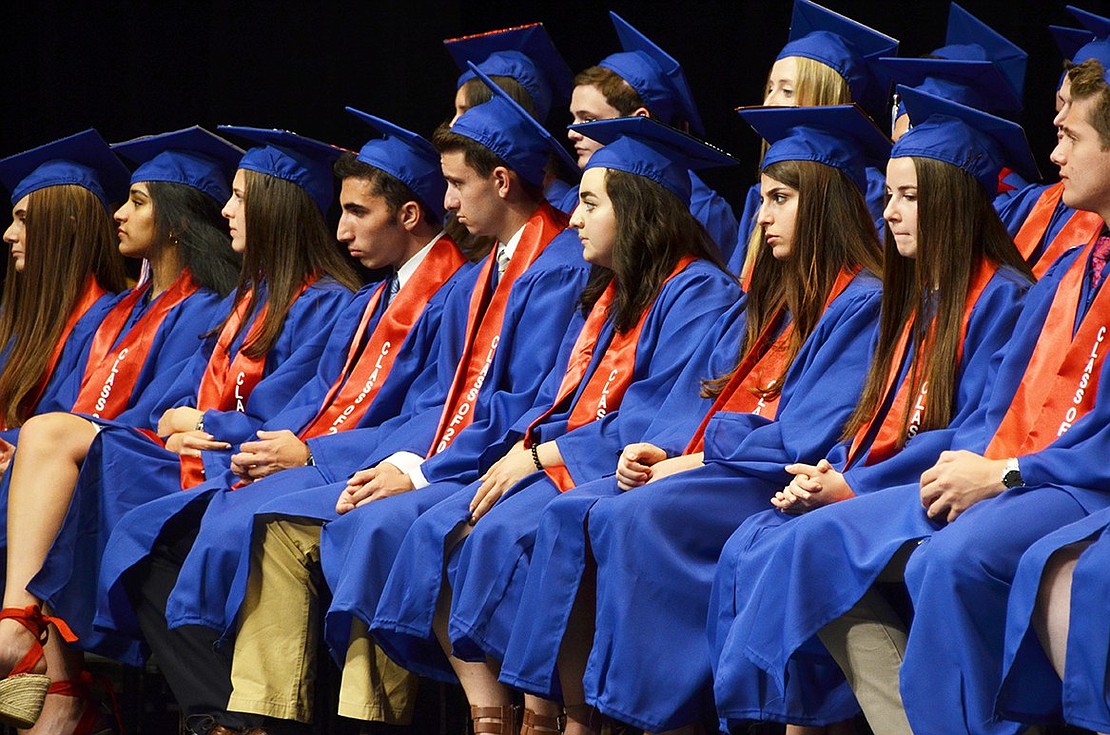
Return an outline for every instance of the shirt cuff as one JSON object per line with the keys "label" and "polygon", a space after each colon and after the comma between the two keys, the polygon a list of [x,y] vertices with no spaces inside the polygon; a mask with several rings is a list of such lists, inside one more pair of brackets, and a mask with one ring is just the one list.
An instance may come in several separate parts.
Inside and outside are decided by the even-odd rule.
{"label": "shirt cuff", "polygon": [[430,484],[424,476],[421,470],[420,466],[425,459],[415,453],[402,451],[392,454],[383,461],[392,464],[409,477],[415,489],[420,489]]}

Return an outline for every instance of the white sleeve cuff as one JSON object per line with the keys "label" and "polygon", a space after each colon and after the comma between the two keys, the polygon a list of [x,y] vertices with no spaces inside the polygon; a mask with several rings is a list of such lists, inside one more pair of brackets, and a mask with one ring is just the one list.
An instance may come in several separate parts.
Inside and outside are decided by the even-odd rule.
{"label": "white sleeve cuff", "polygon": [[411,452],[397,452],[383,460],[395,466],[409,477],[415,489],[420,489],[430,484],[426,479],[421,471],[420,466],[425,459],[421,456]]}

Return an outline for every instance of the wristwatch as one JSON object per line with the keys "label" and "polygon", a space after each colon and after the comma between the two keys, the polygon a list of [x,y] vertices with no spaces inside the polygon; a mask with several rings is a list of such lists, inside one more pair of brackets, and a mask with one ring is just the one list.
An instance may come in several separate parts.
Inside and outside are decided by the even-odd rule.
{"label": "wristwatch", "polygon": [[1017,458],[1011,458],[1007,460],[1001,478],[1001,482],[1006,489],[1011,489],[1025,486],[1021,474],[1019,464]]}

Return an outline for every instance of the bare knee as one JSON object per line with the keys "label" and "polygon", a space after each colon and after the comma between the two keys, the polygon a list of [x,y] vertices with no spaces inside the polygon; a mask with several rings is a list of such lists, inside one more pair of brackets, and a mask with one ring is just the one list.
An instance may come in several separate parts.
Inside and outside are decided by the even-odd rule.
{"label": "bare knee", "polygon": [[32,417],[21,428],[19,438],[19,454],[26,457],[30,454],[67,458],[78,462],[83,460],[88,453],[88,449],[96,435],[96,429],[90,421],[74,414],[62,413],[50,413]]}

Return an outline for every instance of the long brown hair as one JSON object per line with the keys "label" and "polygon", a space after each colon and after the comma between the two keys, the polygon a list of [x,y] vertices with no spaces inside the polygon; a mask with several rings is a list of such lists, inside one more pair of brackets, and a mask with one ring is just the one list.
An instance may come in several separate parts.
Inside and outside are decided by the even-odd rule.
{"label": "long brown hair", "polygon": [[[928,406],[919,426],[920,431],[942,428],[950,423],[955,405],[961,329],[968,290],[977,265],[984,262],[1010,266],[1032,280],[1032,273],[1017,249],[980,184],[966,172],[953,165],[928,158],[911,157],[917,173],[918,222],[916,258],[900,257],[888,226],[885,234],[883,286],[879,338],[858,405],[844,428],[842,439],[852,438],[875,415],[885,398],[884,392],[898,340],[908,320],[915,319],[911,334],[913,349],[909,394],[916,397],[927,382]],[[903,415],[899,446],[903,445],[911,416],[908,411]]]}
{"label": "long brown hair", "polygon": [[[267,309],[260,327],[240,348],[245,355],[255,358],[265,355],[275,344],[283,328],[285,319],[303,284],[312,276],[329,276],[352,291],[360,286],[352,265],[341,252],[330,234],[318,206],[304,189],[294,183],[269,175],[244,169],[245,181],[243,205],[246,209],[246,248],[235,297],[236,303],[246,295],[250,296],[246,313],[250,317],[265,301]],[[240,331],[251,321],[243,318]],[[264,298],[260,291],[263,286],[266,291]]]}
{"label": "long brown hair", "polygon": [[707,260],[726,270],[716,254],[716,248],[703,227],[690,213],[688,206],[659,184],[643,177],[608,168],[605,174],[606,191],[617,219],[616,240],[612,254],[613,268],[595,267],[580,299],[583,314],[587,314],[610,282],[615,278],[617,287],[610,315],[617,332],[626,332],[636,325],[644,311],[649,308],[680,259],[687,255]]}
{"label": "long brown hair", "polygon": [[[841,170],[811,161],[782,161],[767,166],[762,173],[799,192],[792,253],[785,261],[775,259],[760,229],[760,244],[746,310],[746,333],[738,355],[737,366],[756,347],[759,336],[779,318],[784,308],[789,312],[794,328],[787,347],[787,357],[782,374],[777,376],[765,395],[771,398],[779,393],[786,373],[801,346],[813,331],[824,312],[826,300],[838,275],[842,270],[859,267],[877,274],[881,271],[882,255],[873,221],[859,188]],[[731,378],[731,374],[704,383],[703,394],[710,398],[718,395]]]}
{"label": "long brown hair", "polygon": [[0,299],[0,346],[8,347],[7,359],[0,372],[0,403],[6,427],[18,427],[32,415],[35,390],[45,377],[44,373],[65,325],[82,292],[87,277],[91,275],[108,292],[121,292],[126,286],[126,273],[115,240],[112,221],[99,199],[87,189],[76,185],[57,185],[40,189],[29,194],[25,223],[26,252],[23,272],[17,272],[9,253],[3,295]]}
{"label": "long brown hair", "polygon": [[[851,90],[846,80],[831,67],[821,62],[805,57],[794,57],[796,62],[795,99],[798,107],[838,105],[852,103]],[[755,259],[760,250],[761,232],[755,227],[749,237],[745,260],[741,267],[739,275],[744,276],[754,267]],[[762,161],[768,147],[767,143],[763,140],[759,160]],[[770,86],[770,73],[769,71],[764,97]]]}

